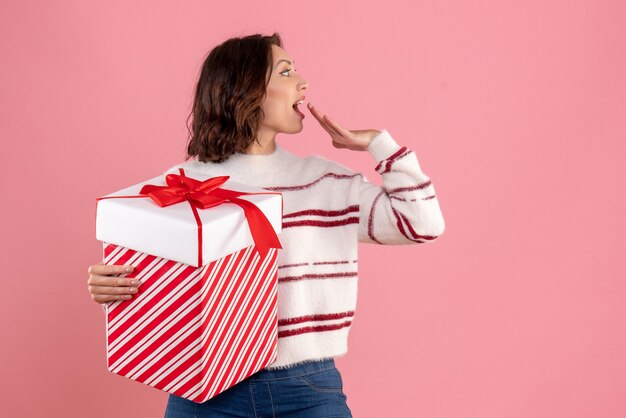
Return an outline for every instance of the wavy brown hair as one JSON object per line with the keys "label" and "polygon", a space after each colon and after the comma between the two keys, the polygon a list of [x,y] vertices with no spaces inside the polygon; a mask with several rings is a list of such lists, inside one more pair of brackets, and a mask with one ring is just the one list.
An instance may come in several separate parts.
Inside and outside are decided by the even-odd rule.
{"label": "wavy brown hair", "polygon": [[259,34],[230,38],[211,50],[203,64],[196,87],[192,110],[187,120],[189,134],[186,160],[194,156],[203,162],[223,162],[231,155],[237,152],[244,152],[255,140],[264,114],[261,107],[271,75],[272,61],[272,44],[283,47],[281,37],[277,32],[269,36]]}

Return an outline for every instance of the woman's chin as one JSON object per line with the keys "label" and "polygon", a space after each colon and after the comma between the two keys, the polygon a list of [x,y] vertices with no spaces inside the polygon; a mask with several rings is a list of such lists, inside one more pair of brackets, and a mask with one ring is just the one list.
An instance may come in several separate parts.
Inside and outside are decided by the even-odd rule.
{"label": "woman's chin", "polygon": [[300,123],[295,125],[289,129],[282,131],[282,133],[289,134],[294,134],[298,133],[302,131],[304,127],[304,125],[301,121]]}

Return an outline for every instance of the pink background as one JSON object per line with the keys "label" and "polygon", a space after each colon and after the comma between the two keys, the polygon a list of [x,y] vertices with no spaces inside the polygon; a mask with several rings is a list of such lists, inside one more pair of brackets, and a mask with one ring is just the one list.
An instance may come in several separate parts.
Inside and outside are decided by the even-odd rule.
{"label": "pink background", "polygon": [[[100,260],[101,245],[95,239],[95,198],[155,175],[183,160],[187,117],[200,64],[211,47],[231,36],[278,31],[311,87],[306,97],[349,129],[387,128],[398,142],[415,150],[422,166],[433,181],[446,222],[446,233],[432,245],[397,247],[361,245],[358,308],[349,341],[350,353],[336,361],[355,417],[507,418],[512,417],[626,417],[626,295],[624,162],[626,130],[626,8],[621,1],[385,1],[369,7],[360,1],[326,2],[268,2],[58,1],[3,1],[0,7],[0,116],[2,188],[2,322],[0,415],[10,417],[162,417],[168,395],[106,371],[103,311],[86,292],[87,266]],[[302,134],[278,136],[280,145],[301,155],[316,153],[338,161],[380,182],[369,154],[333,149],[329,138],[309,113]]]}

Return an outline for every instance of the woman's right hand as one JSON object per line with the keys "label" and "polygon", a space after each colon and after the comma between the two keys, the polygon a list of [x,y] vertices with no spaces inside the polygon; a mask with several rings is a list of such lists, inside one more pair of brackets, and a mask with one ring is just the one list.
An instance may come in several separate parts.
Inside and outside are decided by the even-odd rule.
{"label": "woman's right hand", "polygon": [[140,281],[134,278],[116,277],[111,275],[129,273],[133,271],[134,267],[129,265],[113,265],[95,264],[88,267],[89,276],[88,281],[88,288],[92,298],[95,302],[102,303],[118,300],[126,300],[131,299],[133,294],[137,293],[137,287],[141,285]]}

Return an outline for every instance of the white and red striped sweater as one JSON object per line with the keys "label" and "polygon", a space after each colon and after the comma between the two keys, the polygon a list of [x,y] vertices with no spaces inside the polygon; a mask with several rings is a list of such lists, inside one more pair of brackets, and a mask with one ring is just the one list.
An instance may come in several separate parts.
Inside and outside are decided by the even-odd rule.
{"label": "white and red striped sweater", "polygon": [[278,359],[266,369],[280,368],[306,361],[340,356],[348,352],[347,339],[357,303],[358,259],[358,242],[399,245],[431,242],[444,232],[444,222],[432,182],[422,171],[414,152],[398,145],[385,128],[369,144],[368,150],[377,163],[376,170],[382,177],[382,187],[370,183],[362,174],[356,173],[337,163],[318,156],[303,158],[287,151],[278,145],[271,155],[234,154],[223,163],[205,163],[193,160],[178,165],[166,171],[176,173],[180,167],[213,176],[228,175],[234,181],[282,193],[284,213],[278,262]]}

